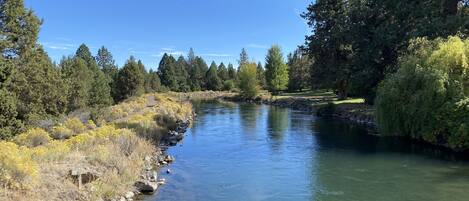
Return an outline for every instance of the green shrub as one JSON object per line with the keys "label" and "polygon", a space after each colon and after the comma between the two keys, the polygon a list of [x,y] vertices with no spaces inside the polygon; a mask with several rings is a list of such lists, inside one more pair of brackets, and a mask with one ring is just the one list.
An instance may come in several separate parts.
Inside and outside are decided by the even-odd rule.
{"label": "green shrub", "polygon": [[224,80],[223,86],[223,90],[228,91],[233,91],[231,90],[235,89],[235,82],[232,80],[226,80],[225,82]]}
{"label": "green shrub", "polygon": [[250,98],[250,99],[254,98],[258,95],[259,91],[259,84],[257,78],[257,65],[254,63],[249,63],[241,66],[240,69],[238,76],[239,80],[239,87],[241,91],[241,95],[245,98]]}
{"label": "green shrub", "polygon": [[51,140],[51,138],[48,133],[44,130],[40,128],[33,128],[35,129],[31,129],[26,132],[19,135],[15,138],[15,142],[19,145],[24,146],[26,146],[30,148],[48,144]]}
{"label": "green shrub", "polygon": [[414,39],[409,47],[409,54],[400,59],[398,72],[386,78],[379,87],[376,102],[376,115],[379,128],[384,134],[394,134],[407,135],[417,139],[422,139],[434,143],[449,145],[454,148],[469,148],[469,132],[468,128],[469,114],[469,39],[463,40],[458,37],[450,37],[446,39],[440,39],[429,41],[423,38]]}

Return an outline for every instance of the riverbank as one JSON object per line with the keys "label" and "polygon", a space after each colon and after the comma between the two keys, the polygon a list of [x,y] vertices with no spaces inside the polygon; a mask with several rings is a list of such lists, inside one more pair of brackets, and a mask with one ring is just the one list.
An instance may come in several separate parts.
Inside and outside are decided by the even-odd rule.
{"label": "riverbank", "polygon": [[174,160],[170,157],[166,157],[159,144],[167,145],[181,139],[193,118],[191,103],[178,101],[167,94],[148,94],[140,97],[132,98],[117,105],[105,109],[98,115],[96,123],[90,120],[90,113],[84,112],[76,113],[53,126],[41,128],[32,128],[16,137],[13,141],[0,141],[0,179],[4,186],[0,191],[0,200],[120,200],[132,200],[134,196],[142,191],[152,191],[165,182],[158,180],[157,167]]}
{"label": "riverbank", "polygon": [[226,100],[238,102],[247,102],[259,104],[265,104],[288,108],[315,113],[317,116],[324,117],[330,117],[345,120],[354,123],[374,127],[376,126],[374,115],[374,107],[365,104],[363,99],[359,98],[351,98],[344,100],[338,100],[335,94],[329,91],[321,90],[317,91],[309,91],[294,93],[285,93],[277,96],[273,96],[267,92],[261,93],[256,99],[246,99],[239,96],[237,94],[233,95],[232,93],[228,96],[219,96]]}

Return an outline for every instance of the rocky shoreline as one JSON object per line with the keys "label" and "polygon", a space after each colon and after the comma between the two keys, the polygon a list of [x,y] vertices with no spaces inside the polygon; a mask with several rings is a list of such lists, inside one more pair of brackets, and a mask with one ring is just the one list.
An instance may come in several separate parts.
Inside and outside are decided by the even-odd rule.
{"label": "rocky shoreline", "polygon": [[154,155],[145,157],[145,169],[143,170],[139,180],[134,183],[135,189],[126,193],[126,194],[110,201],[127,201],[140,200],[141,195],[149,195],[153,194],[157,191],[159,187],[165,184],[165,178],[159,178],[159,174],[160,169],[175,161],[175,158],[165,153],[166,149],[172,146],[174,146],[184,138],[185,133],[190,125],[192,121],[193,117],[189,119],[183,120],[178,120],[176,123],[176,128],[168,132],[163,138],[160,142]]}

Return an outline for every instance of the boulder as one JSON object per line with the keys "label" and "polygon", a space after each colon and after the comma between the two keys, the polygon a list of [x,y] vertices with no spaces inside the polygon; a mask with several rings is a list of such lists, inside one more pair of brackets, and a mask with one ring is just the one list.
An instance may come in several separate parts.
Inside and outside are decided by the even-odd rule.
{"label": "boulder", "polygon": [[153,193],[157,190],[158,186],[158,184],[157,182],[145,181],[139,181],[135,183],[135,187],[137,188],[139,192],[146,194]]}

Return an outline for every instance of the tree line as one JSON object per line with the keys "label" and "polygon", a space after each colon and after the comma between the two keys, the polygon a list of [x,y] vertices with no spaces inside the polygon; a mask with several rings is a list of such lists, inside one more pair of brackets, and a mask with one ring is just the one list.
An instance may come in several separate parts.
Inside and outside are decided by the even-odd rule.
{"label": "tree line", "polygon": [[365,98],[367,104],[373,104],[376,110],[375,114],[379,130],[384,134],[405,136],[458,149],[469,149],[469,41],[467,37],[469,33],[469,1],[462,0],[317,0],[308,6],[307,11],[302,15],[307,21],[312,30],[311,34],[306,37],[306,43],[302,47],[314,61],[310,67],[312,88],[324,88],[333,89],[342,100],[351,95]]}
{"label": "tree line", "polygon": [[[295,82],[288,84],[289,73],[279,46],[273,46],[269,51],[266,60],[265,70],[261,63],[256,64],[249,60],[245,48],[241,52],[238,69],[232,64],[225,65],[223,62],[218,65],[213,61],[209,67],[202,57],[196,56],[192,48],[187,57],[180,56],[176,59],[170,54],[163,54],[157,71],[151,70],[147,71],[142,62],[131,56],[121,68],[117,66],[111,52],[107,48],[101,47],[94,56],[85,44],[80,45],[74,55],[66,56],[57,63],[53,62],[38,41],[39,30],[42,23],[31,9],[26,9],[22,0],[1,0],[0,6],[0,139],[7,139],[22,131],[27,127],[42,124],[52,124],[47,121],[78,110],[86,110],[91,111],[91,115],[97,115],[101,109],[133,96],[137,96],[147,92],[167,91],[167,90],[183,92],[205,90],[237,90],[237,88],[249,87],[253,88],[251,96],[257,95],[258,89],[264,88],[277,92],[287,88],[300,89],[306,85]],[[289,65],[292,70],[305,59],[298,51],[289,56]],[[297,72],[302,75],[289,74],[294,77],[290,80],[303,80],[304,72]],[[250,70],[246,72],[244,66],[249,66]]]}
{"label": "tree line", "polygon": [[309,5],[306,12],[302,15],[312,29],[312,33],[306,37],[306,44],[302,46],[315,61],[311,69],[312,86],[316,88],[333,88],[342,99],[350,95],[365,97],[368,103],[373,103],[379,83],[388,75],[395,73],[398,69],[398,63],[399,57],[406,53],[408,46],[412,38],[423,37],[434,39],[441,37],[445,37],[459,33],[466,36],[469,28],[469,1],[465,0],[406,0],[402,1],[390,0],[317,0]]}

